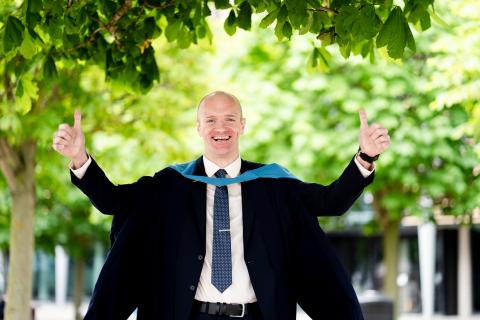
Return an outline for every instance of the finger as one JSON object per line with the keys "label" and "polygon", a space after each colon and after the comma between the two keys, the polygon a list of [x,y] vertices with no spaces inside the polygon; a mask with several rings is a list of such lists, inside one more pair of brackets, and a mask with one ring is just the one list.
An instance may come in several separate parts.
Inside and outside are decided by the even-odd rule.
{"label": "finger", "polygon": [[378,129],[383,128],[380,124],[376,123],[373,123],[373,124],[369,126],[368,130],[368,134],[371,135],[374,131]]}
{"label": "finger", "polygon": [[55,145],[56,144],[63,145],[67,145],[69,142],[62,138],[57,136],[58,137],[55,137],[53,141]]}
{"label": "finger", "polygon": [[377,144],[382,145],[384,143],[388,142],[389,140],[388,138],[384,136],[381,136],[376,139],[375,140],[375,141]]}
{"label": "finger", "polygon": [[60,151],[64,149],[66,147],[63,145],[54,143],[53,142],[52,147],[55,151]]}
{"label": "finger", "polygon": [[379,136],[386,136],[388,134],[388,130],[380,127],[381,128],[376,129],[372,132],[371,132],[369,136],[374,139],[375,139]]}
{"label": "finger", "polygon": [[368,122],[366,113],[364,109],[360,109],[359,111],[360,125],[361,128],[368,128]]}
{"label": "finger", "polygon": [[59,130],[58,132],[57,130],[56,136],[61,137],[67,140],[71,140],[73,137],[71,133],[65,130]]}
{"label": "finger", "polygon": [[54,134],[53,138],[54,136],[54,139],[62,139],[66,141],[67,139],[67,137],[62,133],[58,131]]}
{"label": "finger", "polygon": [[82,118],[80,109],[76,109],[74,115],[74,128],[77,129],[81,129],[81,120]]}
{"label": "finger", "polygon": [[384,150],[388,149],[390,146],[391,142],[390,141],[382,143],[382,145],[381,145]]}
{"label": "finger", "polygon": [[67,124],[63,124],[65,123],[61,124],[60,124],[58,128],[60,130],[65,130],[71,132],[72,130],[72,128]]}

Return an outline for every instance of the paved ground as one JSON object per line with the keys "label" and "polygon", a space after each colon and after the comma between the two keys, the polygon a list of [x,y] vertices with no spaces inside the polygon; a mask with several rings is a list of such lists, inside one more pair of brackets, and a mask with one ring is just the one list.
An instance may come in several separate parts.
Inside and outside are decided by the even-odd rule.
{"label": "paved ground", "polygon": [[[71,304],[62,305],[58,305],[51,303],[40,303],[35,303],[36,309],[36,320],[74,320],[74,316],[73,307]],[[400,316],[399,320],[480,320],[480,315],[475,316],[466,318],[462,318],[455,316],[437,316],[425,318],[420,315],[416,314],[409,315],[404,315]],[[299,309],[297,313],[297,320],[311,320],[303,311]],[[83,307],[84,311],[88,305],[84,305]],[[128,320],[134,320],[135,318],[133,316]]]}

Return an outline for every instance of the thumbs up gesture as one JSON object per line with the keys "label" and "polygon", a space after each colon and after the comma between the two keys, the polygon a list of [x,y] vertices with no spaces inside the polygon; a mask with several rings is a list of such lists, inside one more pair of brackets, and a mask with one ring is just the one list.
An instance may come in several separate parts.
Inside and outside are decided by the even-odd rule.
{"label": "thumbs up gesture", "polygon": [[369,125],[367,120],[367,116],[364,110],[359,110],[360,123],[359,142],[361,150],[369,156],[373,157],[382,153],[389,148],[391,142],[390,137],[388,134],[388,130],[381,126],[380,124],[376,123]]}
{"label": "thumbs up gesture", "polygon": [[67,124],[60,124],[58,129],[54,135],[52,148],[62,155],[71,159],[73,163],[74,167],[79,167],[89,159],[86,153],[85,143],[85,139],[84,135],[82,131],[81,122],[81,113],[79,109],[76,109],[74,116],[74,123],[73,128]]}

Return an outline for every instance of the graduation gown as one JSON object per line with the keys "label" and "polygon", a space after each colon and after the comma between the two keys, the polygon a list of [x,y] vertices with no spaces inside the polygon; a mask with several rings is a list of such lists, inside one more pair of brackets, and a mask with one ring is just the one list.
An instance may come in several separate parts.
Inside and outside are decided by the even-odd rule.
{"label": "graduation gown", "polygon": [[[170,167],[158,172],[152,177],[143,177],[134,183],[125,185],[113,185],[98,165],[93,160],[83,178],[79,179],[71,175],[72,182],[83,191],[101,212],[114,215],[111,234],[113,244],[97,281],[85,319],[126,320],[134,309],[138,307],[137,320],[188,320],[191,316],[193,299],[200,276],[205,254],[206,224],[206,184],[186,178]],[[373,181],[373,174],[366,178],[362,176],[352,159],[340,177],[328,186],[291,179],[280,179],[262,178],[242,183],[242,206],[244,242],[244,257],[262,315],[265,320],[293,320],[296,316],[297,302],[312,319],[358,320],[363,318],[361,309],[348,277],[317,220],[317,216],[342,214],[349,209],[367,185]],[[257,168],[263,165],[242,160],[241,173]],[[200,157],[195,164],[194,175],[205,175],[203,161]]]}

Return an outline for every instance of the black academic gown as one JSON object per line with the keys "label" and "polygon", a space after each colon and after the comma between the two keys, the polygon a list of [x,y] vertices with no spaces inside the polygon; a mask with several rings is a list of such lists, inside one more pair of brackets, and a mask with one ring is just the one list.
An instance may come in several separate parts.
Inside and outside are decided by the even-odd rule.
{"label": "black academic gown", "polygon": [[[202,268],[205,254],[206,228],[206,187],[204,183],[187,179],[171,168],[162,169],[152,177],[143,177],[133,184],[114,186],[96,163],[92,161],[83,178],[78,180],[72,173],[72,182],[84,192],[101,212],[114,215],[111,237],[114,241],[98,279],[85,319],[108,320],[125,320],[138,306],[138,320],[188,320],[191,315],[192,304]],[[358,320],[363,318],[357,298],[348,277],[318,223],[317,216],[340,215],[349,209],[367,185],[373,181],[373,174],[367,178],[363,177],[352,160],[339,178],[327,186],[290,179],[258,179],[242,183],[242,208],[244,236],[244,257],[261,312],[265,320],[294,320],[297,302],[312,319]],[[257,168],[263,165],[242,160],[241,172]],[[200,157],[196,162],[194,175],[205,175],[203,161]]]}

